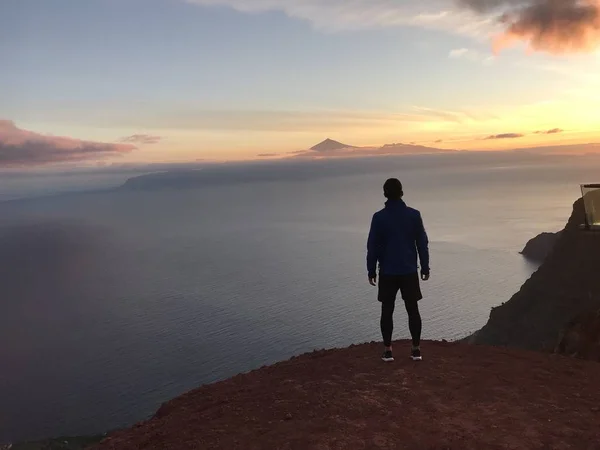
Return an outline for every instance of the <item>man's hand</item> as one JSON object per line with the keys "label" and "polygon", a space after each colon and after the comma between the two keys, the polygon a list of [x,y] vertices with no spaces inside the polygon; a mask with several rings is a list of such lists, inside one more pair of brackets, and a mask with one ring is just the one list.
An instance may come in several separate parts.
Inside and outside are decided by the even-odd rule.
{"label": "man's hand", "polygon": [[369,284],[372,286],[377,286],[376,280],[376,276],[371,277],[370,275],[369,277]]}
{"label": "man's hand", "polygon": [[423,272],[422,270],[421,275],[421,279],[424,281],[428,281],[430,278],[430,272]]}

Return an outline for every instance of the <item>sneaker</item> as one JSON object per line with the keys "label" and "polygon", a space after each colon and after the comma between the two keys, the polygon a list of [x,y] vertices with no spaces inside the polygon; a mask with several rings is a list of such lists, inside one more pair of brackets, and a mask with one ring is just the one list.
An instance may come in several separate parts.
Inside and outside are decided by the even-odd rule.
{"label": "sneaker", "polygon": [[416,348],[418,349],[412,349],[411,352],[411,359],[414,361],[422,361],[422,357],[420,349]]}
{"label": "sneaker", "polygon": [[385,351],[382,356],[382,360],[385,362],[390,362],[394,361],[393,354],[392,356],[392,351]]}

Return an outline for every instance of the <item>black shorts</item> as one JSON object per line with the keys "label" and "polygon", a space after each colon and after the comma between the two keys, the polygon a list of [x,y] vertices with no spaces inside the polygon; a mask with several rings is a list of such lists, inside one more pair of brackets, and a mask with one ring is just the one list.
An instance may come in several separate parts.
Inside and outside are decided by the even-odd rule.
{"label": "black shorts", "polygon": [[400,291],[402,298],[405,302],[417,302],[423,298],[420,287],[420,282],[418,273],[416,271],[415,273],[406,275],[379,275],[378,292],[378,301],[384,303],[395,302],[398,291]]}

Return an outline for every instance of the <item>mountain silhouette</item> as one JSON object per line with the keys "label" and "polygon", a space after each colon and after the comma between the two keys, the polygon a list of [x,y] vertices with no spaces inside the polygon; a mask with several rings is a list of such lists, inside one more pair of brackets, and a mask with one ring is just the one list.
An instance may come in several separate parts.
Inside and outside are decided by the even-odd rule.
{"label": "mountain silhouette", "polygon": [[333,151],[346,148],[356,148],[350,145],[344,144],[334,140],[328,138],[320,143],[312,147],[310,150],[318,152],[322,152]]}

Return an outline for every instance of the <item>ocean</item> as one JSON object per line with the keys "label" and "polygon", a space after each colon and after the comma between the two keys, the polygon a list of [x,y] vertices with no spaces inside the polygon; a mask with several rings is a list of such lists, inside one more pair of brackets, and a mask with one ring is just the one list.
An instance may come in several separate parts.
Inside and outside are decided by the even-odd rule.
{"label": "ocean", "polygon": [[[423,284],[423,338],[453,340],[466,336],[484,325],[492,307],[508,300],[537,267],[518,254],[529,239],[544,231],[557,231],[565,225],[583,182],[596,182],[600,164],[595,157],[563,158],[505,154],[411,156],[363,160],[238,166],[194,187],[155,186],[147,189],[111,189],[27,198],[0,204],[0,442],[100,432],[132,424],[153,414],[162,402],[205,383],[210,383],[315,349],[331,348],[380,339],[377,291],[367,284],[365,265],[366,238],[372,214],[383,206],[382,185],[387,177],[400,177],[405,187],[405,202],[421,210],[430,239],[432,279]],[[408,338],[405,311],[397,308],[394,339]],[[116,187],[126,180],[112,177]],[[77,189],[87,187],[83,179]]]}

